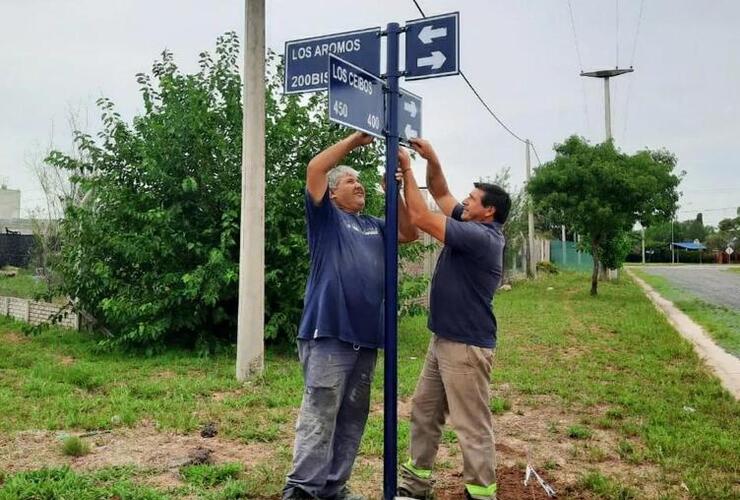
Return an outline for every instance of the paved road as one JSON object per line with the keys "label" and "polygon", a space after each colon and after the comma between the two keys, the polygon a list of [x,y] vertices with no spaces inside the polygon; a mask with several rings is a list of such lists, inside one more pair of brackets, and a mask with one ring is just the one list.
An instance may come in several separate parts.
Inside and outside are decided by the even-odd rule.
{"label": "paved road", "polygon": [[712,265],[687,265],[683,266],[649,266],[641,267],[640,270],[649,274],[661,276],[667,279],[675,286],[686,291],[707,302],[735,309],[740,311],[740,273],[728,271],[728,266]]}

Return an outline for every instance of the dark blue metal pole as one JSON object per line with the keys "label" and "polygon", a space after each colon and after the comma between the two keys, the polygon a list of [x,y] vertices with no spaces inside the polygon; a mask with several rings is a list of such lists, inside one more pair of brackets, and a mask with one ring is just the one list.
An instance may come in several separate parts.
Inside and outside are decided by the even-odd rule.
{"label": "dark blue metal pole", "polygon": [[388,23],[387,28],[387,93],[386,97],[387,117],[386,154],[386,205],[385,218],[386,222],[385,241],[385,317],[384,396],[384,500],[391,500],[395,497],[397,481],[397,280],[398,254],[398,192],[395,174],[397,168],[399,139],[397,113],[399,84],[399,41],[400,29],[398,23]]}

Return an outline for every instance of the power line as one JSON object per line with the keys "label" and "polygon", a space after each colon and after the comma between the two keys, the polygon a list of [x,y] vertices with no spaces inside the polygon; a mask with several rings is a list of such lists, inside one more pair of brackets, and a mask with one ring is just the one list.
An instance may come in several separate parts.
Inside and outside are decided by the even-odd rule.
{"label": "power line", "polygon": [[504,129],[515,138],[521,142],[526,144],[526,141],[516,134],[505,124],[501,120],[490,107],[482,98],[478,92],[470,82],[465,74],[460,70],[460,74],[464,80],[484,107]]}
{"label": "power line", "polygon": [[[634,66],[637,44],[640,32],[641,23],[643,18],[644,4],[644,0],[641,0],[637,23],[633,42],[631,58],[630,59],[630,67]],[[622,140],[626,142],[626,137],[628,122],[629,103],[630,101],[632,85],[633,84],[632,79],[629,79],[625,103],[624,122]]]}
{"label": "power line", "polygon": [[740,190],[740,186],[736,186],[734,187],[722,187],[702,188],[690,189],[682,190],[682,192],[702,192],[707,191],[711,192],[722,191],[736,191]]}
{"label": "power line", "polygon": [[644,0],[641,0],[637,26],[633,43],[633,48],[630,63],[631,68],[634,64],[635,56],[637,45],[643,14]]}
{"label": "power line", "polygon": [[582,73],[583,67],[581,55],[578,42],[577,34],[575,26],[574,16],[572,7],[571,0],[567,0],[569,10],[570,18],[575,47],[579,65],[579,69]]}
{"label": "power line", "polygon": [[619,68],[619,0],[615,0],[615,21],[616,25],[615,34],[616,58],[616,67]]}
{"label": "power line", "polygon": [[698,213],[709,212],[720,211],[735,210],[739,207],[723,207],[721,208],[700,209],[696,210],[683,210],[677,211],[680,213]]}
{"label": "power line", "polygon": [[539,166],[543,165],[542,164],[540,160],[539,156],[535,147],[533,143],[530,140],[530,144],[537,160]]}
{"label": "power line", "polygon": [[[580,72],[583,73],[583,67],[581,54],[576,30],[573,10],[571,0],[567,1],[569,11],[569,15],[573,36],[574,43]],[[585,83],[581,78],[581,87],[583,102],[583,108],[585,120],[586,130],[591,130],[588,108],[588,101],[586,93]]]}

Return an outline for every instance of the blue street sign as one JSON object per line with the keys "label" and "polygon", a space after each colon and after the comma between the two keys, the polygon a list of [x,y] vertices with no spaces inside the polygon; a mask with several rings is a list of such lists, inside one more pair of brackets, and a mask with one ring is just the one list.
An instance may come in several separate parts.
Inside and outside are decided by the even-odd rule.
{"label": "blue street sign", "polygon": [[405,54],[406,66],[405,76],[406,80],[412,80],[458,74],[459,70],[459,13],[456,12],[442,15],[409,21],[406,24]]}
{"label": "blue street sign", "polygon": [[328,86],[329,79],[327,71],[329,54],[335,54],[375,75],[380,75],[380,28],[376,27],[362,30],[290,41],[285,43],[285,69],[284,92],[288,94],[325,90]]}
{"label": "blue street sign", "polygon": [[409,144],[409,139],[421,137],[422,131],[421,125],[422,107],[422,98],[404,89],[399,89],[398,100],[398,129],[400,140],[406,144]]}
{"label": "blue street sign", "polygon": [[383,87],[383,80],[359,67],[348,62],[332,54],[329,58],[329,120],[362,131],[379,138],[384,138],[385,124],[385,105]]}

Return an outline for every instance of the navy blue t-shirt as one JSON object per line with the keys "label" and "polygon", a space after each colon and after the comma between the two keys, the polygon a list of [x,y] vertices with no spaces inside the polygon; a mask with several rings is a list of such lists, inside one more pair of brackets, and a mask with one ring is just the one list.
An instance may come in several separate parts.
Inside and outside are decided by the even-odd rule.
{"label": "navy blue t-shirt", "polygon": [[463,222],[461,218],[463,207],[459,203],[452,211],[452,217],[446,219],[445,236],[445,245],[438,259],[431,286],[428,328],[437,335],[456,341],[485,348],[494,348],[496,344],[497,325],[492,306],[493,296],[501,280],[503,263],[503,252],[505,240],[500,223]]}
{"label": "navy blue t-shirt", "polygon": [[383,347],[384,306],[384,221],[373,216],[349,214],[336,207],[330,199],[328,188],[320,204],[316,206],[307,191],[305,201],[310,261],[310,270],[305,293],[303,314],[298,333],[300,339],[331,337],[364,347],[374,348]]}

